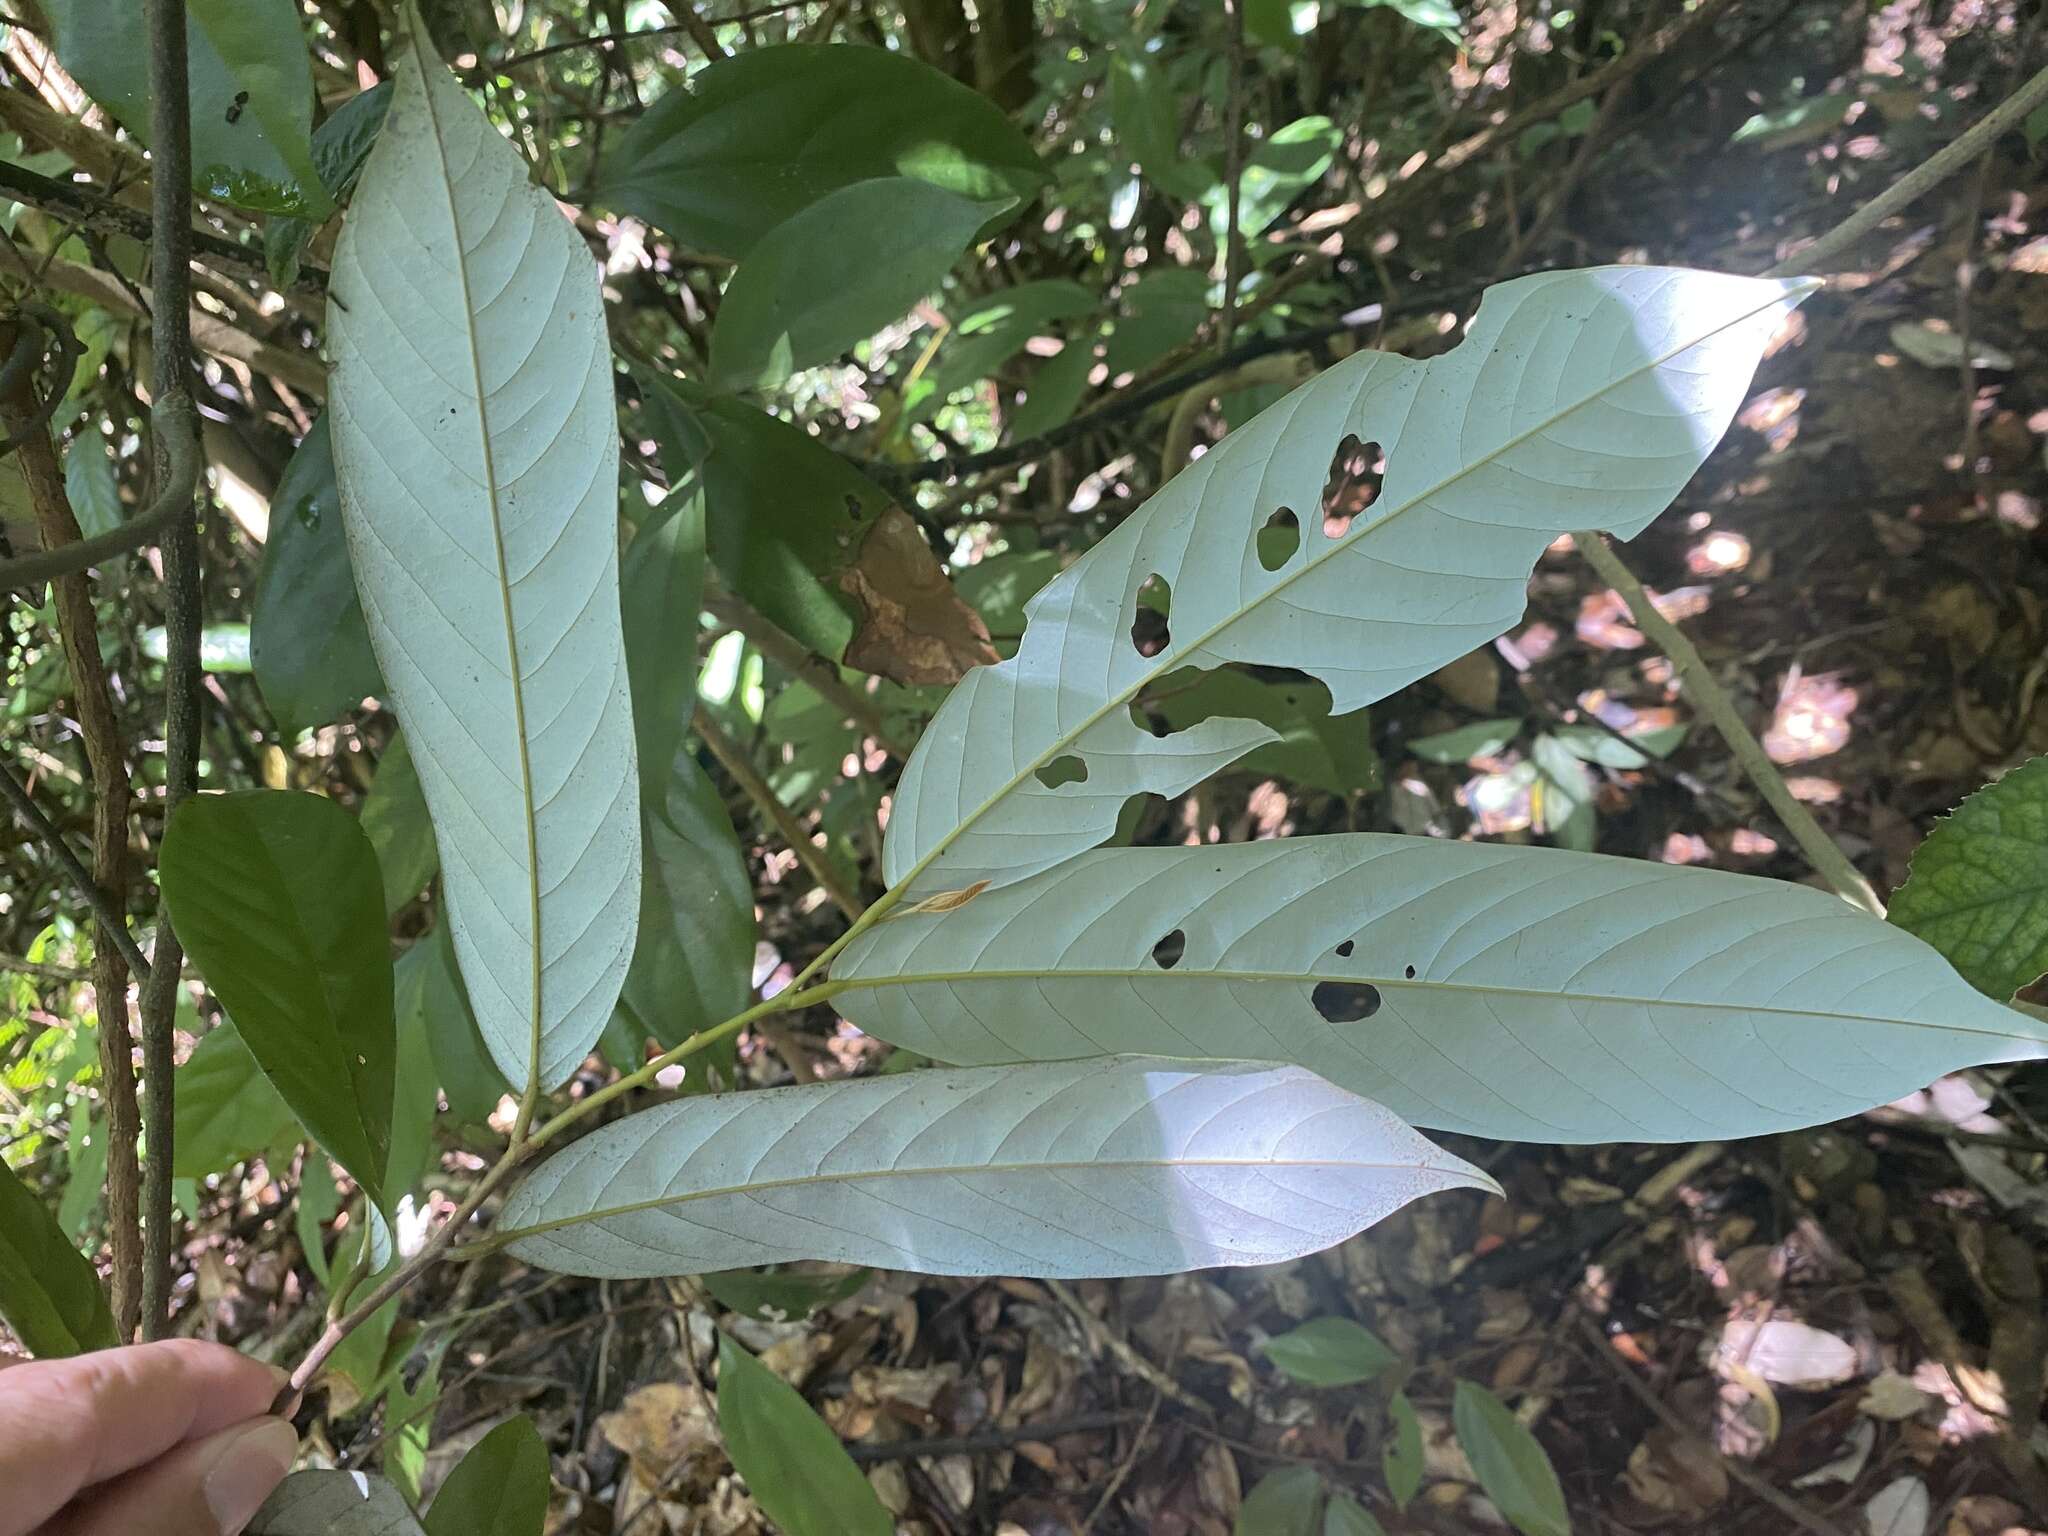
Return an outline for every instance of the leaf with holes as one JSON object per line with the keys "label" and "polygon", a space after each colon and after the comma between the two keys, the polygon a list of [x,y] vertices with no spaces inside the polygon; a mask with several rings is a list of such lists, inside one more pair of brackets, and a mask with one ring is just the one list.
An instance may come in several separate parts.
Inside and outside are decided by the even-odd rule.
{"label": "leaf with holes", "polygon": [[1485,1175],[1423,1139],[1386,1111],[1295,1068],[1130,1057],[992,1070],[927,1071],[687,1100],[640,1111],[551,1156],[509,1197],[496,1229],[522,1260],[569,1273],[616,1277],[672,1275],[814,1258],[942,1274],[1084,1277],[1166,1273],[1216,1265],[1268,1264],[1323,1249],[1428,1192],[1492,1185]]}
{"label": "leaf with holes", "polygon": [[333,441],[347,537],[372,641],[434,820],[454,945],[484,1039],[515,1090],[551,1088],[576,1068],[609,1020],[633,949],[641,880],[637,776],[618,596],[616,411],[598,268],[579,235],[426,46],[414,17],[383,128],[364,168],[335,257],[328,315]]}
{"label": "leaf with holes", "polygon": [[2048,972],[2048,758],[2035,758],[1972,795],[1937,824],[1913,855],[1909,876],[1893,898],[1889,920],[1935,945],[1973,985],[2001,1002]]}
{"label": "leaf with holes", "polygon": [[[1815,285],[1669,269],[1616,267],[1527,277],[1489,289],[1461,347],[1427,362],[1363,352],[1305,384],[1204,455],[1033,599],[1023,643],[1013,660],[972,672],[948,699],[904,771],[888,827],[884,873],[914,895],[1022,879],[1102,842],[1133,793],[1177,794],[1272,737],[1259,725],[1220,719],[1158,739],[1131,717],[1132,701],[1171,670],[1239,663],[1296,667],[1328,685],[1335,715],[1354,711],[1504,633],[1522,614],[1529,570],[1561,531],[1596,526],[1631,537],[1665,507],[1716,443],[1743,399],[1759,355],[1788,310]],[[1335,532],[1320,514],[1329,465],[1353,443],[1380,446],[1385,477],[1370,504]],[[1130,636],[1139,590],[1156,575],[1173,593],[1166,640],[1148,654]],[[1045,770],[1063,758],[1077,765],[1063,788],[1046,783]]]}
{"label": "leaf with holes", "polygon": [[1926,944],[1815,889],[1747,876],[1548,850],[1360,834],[1203,847],[1098,850],[940,915],[898,914],[853,940],[833,970],[834,1004],[870,1034],[941,1060],[971,1065],[1128,1052],[1291,1061],[1424,1127],[1540,1142],[1667,1141],[1759,1134],[1840,1118],[1892,1100],[1962,1066],[2048,1054],[2048,1026],[1979,998]]}

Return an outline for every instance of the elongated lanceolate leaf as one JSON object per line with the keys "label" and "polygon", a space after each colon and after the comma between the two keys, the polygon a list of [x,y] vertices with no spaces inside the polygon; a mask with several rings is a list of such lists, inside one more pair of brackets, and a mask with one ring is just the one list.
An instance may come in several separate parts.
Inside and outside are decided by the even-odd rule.
{"label": "elongated lanceolate leaf", "polygon": [[327,327],[333,362],[330,413],[347,538],[372,641],[433,814],[456,950],[485,1041],[514,1088],[561,1082],[604,1030],[634,945],[640,869],[636,767],[619,611],[615,405],[596,264],[576,232],[426,47],[416,42],[399,56],[389,114],[363,172],[335,258]]}
{"label": "elongated lanceolate leaf", "polygon": [[93,1265],[74,1248],[49,1211],[9,1167],[0,1162],[0,1316],[33,1354],[46,1358],[62,1357],[115,1346],[120,1338]]}
{"label": "elongated lanceolate leaf", "polygon": [[584,1138],[542,1164],[508,1201],[499,1225],[521,1259],[564,1272],[613,1277],[683,1274],[811,1258],[945,1274],[1131,1275],[1282,1261],[1337,1243],[1421,1195],[1459,1187],[1492,1188],[1484,1174],[1430,1144],[1383,1109],[1294,1068],[1130,1057],[997,1070],[929,1071],[682,1101],[644,1111]]}
{"label": "elongated lanceolate leaf", "polygon": [[424,1536],[422,1527],[392,1483],[358,1472],[335,1470],[303,1470],[288,1476],[258,1511],[246,1529],[245,1536]]}
{"label": "elongated lanceolate leaf", "polygon": [[882,922],[852,943],[835,967],[836,1007],[874,1035],[946,1062],[985,1063],[1129,1052],[1292,1061],[1425,1127],[1529,1141],[1686,1140],[1765,1133],[1838,1118],[1887,1102],[1963,1065],[2043,1056],[2048,1029],[1980,997],[1920,940],[1810,888],[1734,874],[1547,850],[1360,834],[1209,847],[1100,850],[942,915],[910,914]]}
{"label": "elongated lanceolate leaf", "polygon": [[[884,872],[924,893],[1022,879],[1103,841],[1132,793],[1177,794],[1272,736],[1264,726],[1221,719],[1158,739],[1131,720],[1128,706],[1145,686],[1176,668],[1240,662],[1300,668],[1328,684],[1336,715],[1364,706],[1505,632],[1523,613],[1526,580],[1537,556],[1560,532],[1597,526],[1630,537],[1664,508],[1718,440],[1743,397],[1760,353],[1787,310],[1814,285],[1667,269],[1619,267],[1527,277],[1489,289],[1461,347],[1428,363],[1365,352],[1290,393],[1189,468],[1031,602],[1029,626],[1015,659],[971,673],[948,699],[905,769],[889,823]],[[1382,446],[1387,469],[1379,498],[1337,538],[1325,533],[1319,503],[1332,458],[1348,435]],[[1169,643],[1146,657],[1130,636],[1141,587],[1157,574],[1171,590]],[[1256,535],[1284,510],[1296,526],[1292,544]]]}
{"label": "elongated lanceolate leaf", "polygon": [[755,1500],[785,1536],[893,1536],[896,1525],[837,1436],[797,1392],[726,1334],[720,1333],[717,1403],[721,1433],[733,1462]]}

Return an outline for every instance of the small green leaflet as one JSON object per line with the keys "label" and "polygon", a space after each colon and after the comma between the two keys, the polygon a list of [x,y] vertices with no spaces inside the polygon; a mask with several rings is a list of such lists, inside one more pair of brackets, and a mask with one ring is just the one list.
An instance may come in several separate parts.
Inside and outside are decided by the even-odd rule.
{"label": "small green leaflet", "polygon": [[426,1536],[540,1536],[547,1517],[551,1478],[547,1450],[531,1419],[517,1415],[496,1426],[464,1456],[449,1475],[436,1496],[424,1522]]}
{"label": "small green leaflet", "polygon": [[[915,177],[889,177],[839,187],[768,232],[754,246],[729,283],[718,310],[710,345],[713,382],[728,390],[775,389],[796,372],[829,361],[900,317],[936,288],[993,210],[991,205],[962,198]],[[844,253],[858,249],[862,259],[849,265]]]}
{"label": "small green leaflet", "polygon": [[1331,1496],[1325,1510],[1321,1536],[1385,1536],[1384,1528],[1373,1515],[1349,1495],[1338,1493]]}
{"label": "small green leaflet", "polygon": [[445,915],[395,963],[399,997],[410,999],[417,1012],[398,1016],[401,1030],[416,1030],[426,1039],[434,1066],[434,1075],[447,1099],[450,1113],[463,1123],[482,1125],[511,1091],[481,1038],[455,958]]}
{"label": "small green leaflet", "polygon": [[1398,1363],[1398,1359],[1376,1335],[1351,1319],[1325,1316],[1308,1322],[1287,1333],[1266,1340],[1260,1351],[1280,1370],[1299,1384],[1312,1387],[1339,1387],[1373,1380]]}
{"label": "small green leaflet", "polygon": [[396,1052],[392,973],[377,860],[355,817],[322,796],[251,789],[188,799],[174,813],[163,843],[160,870],[165,902],[190,955],[238,1027],[243,1041],[301,1123],[377,1199],[389,1152]]}
{"label": "small green leaflet", "polygon": [[761,1321],[792,1321],[806,1319],[818,1311],[854,1296],[867,1285],[874,1272],[863,1267],[840,1273],[760,1269],[718,1271],[699,1275],[699,1280],[715,1300],[728,1309]]}
{"label": "small green leaflet", "polygon": [[1469,1380],[1458,1380],[1454,1398],[1454,1425],[1459,1443],[1477,1474],[1483,1491],[1522,1536],[1571,1536],[1571,1526],[1560,1485],[1546,1453],[1518,1418],[1490,1391]]}
{"label": "small green leaflet", "polygon": [[1888,920],[1931,943],[1977,988],[2002,1003],[2048,971],[2048,758],[2034,758],[1969,797],[1934,827],[1912,858],[1908,878],[1892,898]]}
{"label": "small green leaflet", "polygon": [[53,1216],[5,1163],[0,1161],[0,1315],[35,1357],[63,1357],[115,1346],[120,1340],[94,1266],[69,1243]]}
{"label": "small green leaflet", "polygon": [[754,48],[703,69],[656,101],[634,124],[604,163],[597,195],[654,225],[687,246],[744,259],[768,231],[840,188],[881,177],[913,177],[962,198],[1004,209],[1016,207],[1050,178],[1026,139],[989,99],[903,52],[869,46],[792,44]]}
{"label": "small green leaflet", "polygon": [[1382,1465],[1388,1488],[1397,1508],[1404,1510],[1420,1489],[1425,1469],[1424,1449],[1420,1421],[1412,1404],[1404,1392],[1396,1392],[1388,1403],[1389,1433],[1382,1452]]}
{"label": "small green leaflet", "polygon": [[[311,143],[312,161],[323,186],[334,199],[344,198],[351,189],[387,112],[392,85],[386,80],[344,102],[314,132]],[[268,221],[263,232],[266,267],[277,287],[287,288],[297,283],[300,259],[318,227],[314,221],[281,215]]]}
{"label": "small green leaflet", "polygon": [[1476,758],[1495,756],[1520,734],[1523,722],[1520,718],[1505,718],[1477,722],[1448,731],[1416,739],[1409,744],[1409,750],[1426,761],[1447,764],[1463,765]]}
{"label": "small green leaflet", "polygon": [[230,1019],[224,1019],[202,1037],[189,1058],[174,1071],[174,1175],[199,1179],[273,1150],[288,1149],[305,1135],[292,1111],[262,1071]]}
{"label": "small green leaflet", "polygon": [[833,1432],[795,1391],[727,1335],[720,1333],[717,1401],[720,1429],[733,1463],[755,1500],[786,1536],[893,1536],[895,1523]]}
{"label": "small green leaflet", "polygon": [[378,859],[386,913],[393,916],[419,898],[438,870],[439,862],[431,820],[406,739],[402,732],[393,736],[377,764],[376,773],[361,812],[362,827]]}
{"label": "small green leaflet", "polygon": [[1246,1495],[1234,1523],[1234,1536],[1317,1536],[1324,1495],[1322,1476],[1314,1468],[1300,1465],[1283,1465],[1266,1474]]}

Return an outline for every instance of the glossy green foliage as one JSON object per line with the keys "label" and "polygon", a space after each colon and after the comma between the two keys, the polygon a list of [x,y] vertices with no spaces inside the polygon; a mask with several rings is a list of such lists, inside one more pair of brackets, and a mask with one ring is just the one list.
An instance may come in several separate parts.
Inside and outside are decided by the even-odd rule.
{"label": "glossy green foliage", "polygon": [[894,1522],[836,1436],[795,1391],[726,1334],[719,1335],[718,1422],[729,1455],[757,1504],[786,1536],[893,1536]]}
{"label": "glossy green foliage", "polygon": [[1522,1536],[1571,1536],[1571,1525],[1559,1481],[1546,1453],[1526,1427],[1493,1393],[1473,1382],[1461,1379],[1455,1387],[1453,1419],[1458,1441],[1479,1478],[1482,1490]]}
{"label": "glossy green foliage", "polygon": [[[346,100],[312,133],[311,158],[321,184],[336,201],[348,196],[387,113],[392,88],[387,80]],[[264,231],[265,264],[274,282],[288,288],[298,281],[300,261],[318,226],[313,220],[280,215],[267,222]]]}
{"label": "glossy green foliage", "polygon": [[548,1453],[531,1419],[517,1415],[496,1426],[462,1457],[441,1487],[424,1521],[426,1536],[540,1536],[548,1513],[550,1478]]}
{"label": "glossy green foliage", "polygon": [[374,1197],[380,1191],[390,1147],[396,1049],[392,973],[377,860],[355,817],[322,796],[254,789],[188,799],[171,818],[159,863],[164,896],[188,953],[232,1018],[252,1056],[305,1127]]}
{"label": "glossy green foliage", "polygon": [[74,1248],[50,1212],[7,1164],[0,1161],[0,1316],[33,1355],[45,1358],[67,1356],[113,1346],[120,1341],[94,1266]]}
{"label": "glossy green foliage", "polygon": [[1347,1318],[1325,1317],[1309,1321],[1288,1332],[1266,1340],[1260,1352],[1282,1372],[1300,1385],[1315,1387],[1346,1387],[1375,1379],[1397,1363],[1397,1358],[1374,1333]]}

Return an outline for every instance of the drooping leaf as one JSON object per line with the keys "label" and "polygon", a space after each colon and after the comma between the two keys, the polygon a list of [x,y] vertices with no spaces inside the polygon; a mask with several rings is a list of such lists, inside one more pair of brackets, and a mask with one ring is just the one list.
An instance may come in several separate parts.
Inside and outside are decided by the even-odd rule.
{"label": "drooping leaf", "polygon": [[394,735],[377,764],[376,774],[360,813],[363,830],[377,856],[387,915],[394,915],[418,898],[440,868],[432,821],[404,733]]}
{"label": "drooping leaf", "polygon": [[870,1269],[858,1268],[841,1273],[788,1270],[751,1269],[709,1272],[698,1277],[707,1291],[724,1307],[758,1320],[780,1322],[806,1319],[818,1311],[859,1293],[873,1276]]}
{"label": "drooping leaf", "polygon": [[288,1475],[245,1528],[245,1536],[425,1536],[423,1529],[395,1487],[380,1478],[357,1472],[337,1470],[303,1470]]}
{"label": "drooping leaf", "polygon": [[693,743],[683,742],[672,752],[670,778],[659,797],[642,802],[645,823],[639,937],[621,997],[654,1039],[668,1047],[743,1010],[751,994],[755,933],[753,885],[723,802],[695,758]]}
{"label": "drooping leaf", "polygon": [[272,501],[271,519],[250,624],[251,660],[260,690],[280,724],[292,732],[321,725],[385,689],[371,646],[344,535],[328,417],[323,415],[305,435],[284,471]]}
{"label": "drooping leaf", "polygon": [[1412,1404],[1404,1392],[1396,1392],[1389,1401],[1388,1410],[1390,1433],[1382,1452],[1382,1467],[1389,1491],[1398,1509],[1404,1510],[1420,1489],[1425,1469],[1425,1457],[1420,1421]]}
{"label": "drooping leaf", "polygon": [[[1364,352],[1300,387],[1192,465],[1038,595],[1017,657],[972,673],[949,697],[903,774],[888,827],[884,873],[920,895],[1021,879],[1101,842],[1133,793],[1177,794],[1270,737],[1265,727],[1217,722],[1156,740],[1130,720],[1129,701],[1174,668],[1241,662],[1296,667],[1324,681],[1339,715],[1361,707],[1503,633],[1523,611],[1527,573],[1558,532],[1594,525],[1631,536],[1667,505],[1725,429],[1779,320],[1813,285],[1669,269],[1616,267],[1519,279],[1489,289],[1461,347],[1426,363]],[[1387,471],[1380,496],[1337,537],[1315,515],[1332,458],[1348,437],[1382,445]],[[1173,591],[1170,641],[1147,657],[1129,634],[1139,590],[1155,574]],[[1293,549],[1267,569],[1257,534],[1292,521]],[[1051,788],[1039,777],[1066,759],[1087,774]]]}
{"label": "drooping leaf", "polygon": [[754,1499],[785,1536],[892,1536],[896,1525],[836,1435],[796,1392],[725,1333],[720,1334],[717,1397],[720,1430],[734,1465]]}
{"label": "drooping leaf", "polygon": [[695,466],[704,489],[710,558],[738,594],[817,653],[909,684],[951,682],[970,667],[996,659],[978,616],[961,603],[915,524],[885,490],[799,428],[730,398],[706,395],[682,381],[642,373],[650,421],[671,477]]}
{"label": "drooping leaf", "polygon": [[[350,192],[390,105],[391,85],[386,80],[344,102],[312,133],[311,158],[321,183],[332,199],[340,200]],[[280,215],[266,222],[264,240],[266,268],[276,285],[284,289],[297,283],[300,261],[318,226],[312,220]]]}
{"label": "drooping leaf", "polygon": [[686,244],[737,259],[745,257],[768,231],[839,188],[880,177],[911,177],[975,202],[1010,206],[1034,194],[1048,175],[1025,139],[988,98],[904,53],[868,46],[795,44],[755,48],[710,66],[659,99],[638,119],[606,162],[598,194]]}
{"label": "drooping leaf", "polygon": [[[803,369],[827,362],[900,317],[935,289],[991,213],[990,205],[964,198],[913,177],[888,177],[839,187],[764,234],[727,285],[710,340],[714,382],[727,389],[773,389]],[[845,253],[858,249],[862,259],[849,264]]]}
{"label": "drooping leaf", "polygon": [[1283,1465],[1265,1474],[1244,1498],[1233,1526],[1234,1536],[1317,1536],[1324,1499],[1323,1478],[1315,1468],[1301,1465]]}
{"label": "drooping leaf", "polygon": [[1260,1351],[1280,1370],[1299,1384],[1315,1387],[1338,1387],[1373,1380],[1398,1363],[1398,1358],[1375,1334],[1352,1320],[1339,1317],[1316,1318],[1286,1333],[1267,1339]]}
{"label": "drooping leaf", "polygon": [[1571,1526],[1558,1479],[1546,1453],[1526,1427],[1493,1393],[1473,1382],[1460,1379],[1455,1386],[1453,1417],[1457,1437],[1487,1496],[1522,1536],[1570,1536]]}
{"label": "drooping leaf", "polygon": [[417,968],[419,976],[417,987],[404,987],[404,995],[414,999],[418,1012],[409,1018],[401,1013],[400,1029],[416,1029],[425,1036],[434,1064],[435,1076],[454,1116],[470,1124],[484,1124],[510,1089],[483,1042],[457,964],[445,919],[403,955],[395,965],[401,985],[410,979],[407,973]]}
{"label": "drooping leaf", "polygon": [[619,1277],[692,1273],[811,1258],[945,1274],[1130,1275],[1278,1261],[1328,1247],[1427,1192],[1491,1185],[1482,1173],[1428,1143],[1384,1110],[1295,1069],[1242,1062],[1199,1064],[1132,1057],[995,1070],[937,1071],[764,1090],[657,1106],[593,1133],[546,1160],[509,1198],[498,1227],[521,1259],[565,1272]]}
{"label": "drooping leaf", "polygon": [[2004,1002],[2048,971],[2048,758],[2035,758],[1964,800],[1952,813],[1938,822],[1914,854],[1908,877],[1892,898],[1889,920],[1935,946],[1968,981],[1994,999]]}
{"label": "drooping leaf", "polygon": [[115,1346],[121,1341],[94,1266],[73,1247],[50,1212],[4,1161],[0,1161],[0,1316],[33,1355],[44,1358],[64,1357]]}
{"label": "drooping leaf", "polygon": [[[293,0],[189,0],[187,23],[193,186],[203,195],[266,211],[320,216],[333,206],[313,169],[308,146],[314,95],[309,60]],[[45,0],[57,56],[82,87],[142,143],[150,142],[149,55],[136,8],[126,0]]]}
{"label": "drooping leaf", "polygon": [[445,910],[480,1027],[499,1067],[517,1088],[554,1086],[571,1073],[606,1026],[633,947],[639,880],[637,780],[618,604],[616,411],[597,270],[588,248],[417,34],[396,59],[390,112],[362,173],[336,254],[328,315],[334,447],[344,518],[370,634],[432,812],[442,861]]}
{"label": "drooping leaf", "polygon": [[159,861],[164,899],[188,952],[265,1074],[310,1133],[376,1199],[388,1156],[396,1053],[392,972],[376,858],[355,817],[330,800],[312,794],[253,790],[188,798],[171,817]]}
{"label": "drooping leaf", "polygon": [[189,1058],[174,1070],[174,1173],[177,1177],[199,1179],[298,1140],[304,1135],[297,1118],[258,1065],[230,1019],[223,1019],[200,1039]]}
{"label": "drooping leaf", "polygon": [[550,1475],[548,1452],[531,1419],[517,1415],[496,1426],[458,1461],[435,1497],[424,1522],[426,1536],[541,1536],[548,1510]]}
{"label": "drooping leaf", "polygon": [[[953,913],[896,916],[855,939],[834,967],[835,1005],[870,1034],[943,1061],[972,1064],[1133,1052],[1293,1061],[1423,1127],[1537,1142],[1670,1141],[1759,1134],[1836,1119],[1892,1100],[1962,1066],[2048,1054],[2048,1027],[1979,998],[1921,941],[1809,887],[1733,874],[1546,850],[1363,833],[1221,846],[1098,850],[1017,885],[983,892]],[[1162,940],[1182,936],[1168,962]]]}
{"label": "drooping leaf", "polygon": [[1215,167],[1182,153],[1180,142],[1181,102],[1162,62],[1130,51],[1119,51],[1112,60],[1108,84],[1118,163],[1138,165],[1146,179],[1185,201],[1199,199],[1216,183]]}
{"label": "drooping leaf", "polygon": [[643,806],[659,805],[669,786],[670,769],[687,729],[696,694],[697,658],[705,567],[705,513],[701,496],[681,493],[659,508],[627,548],[621,566],[621,607]]}

